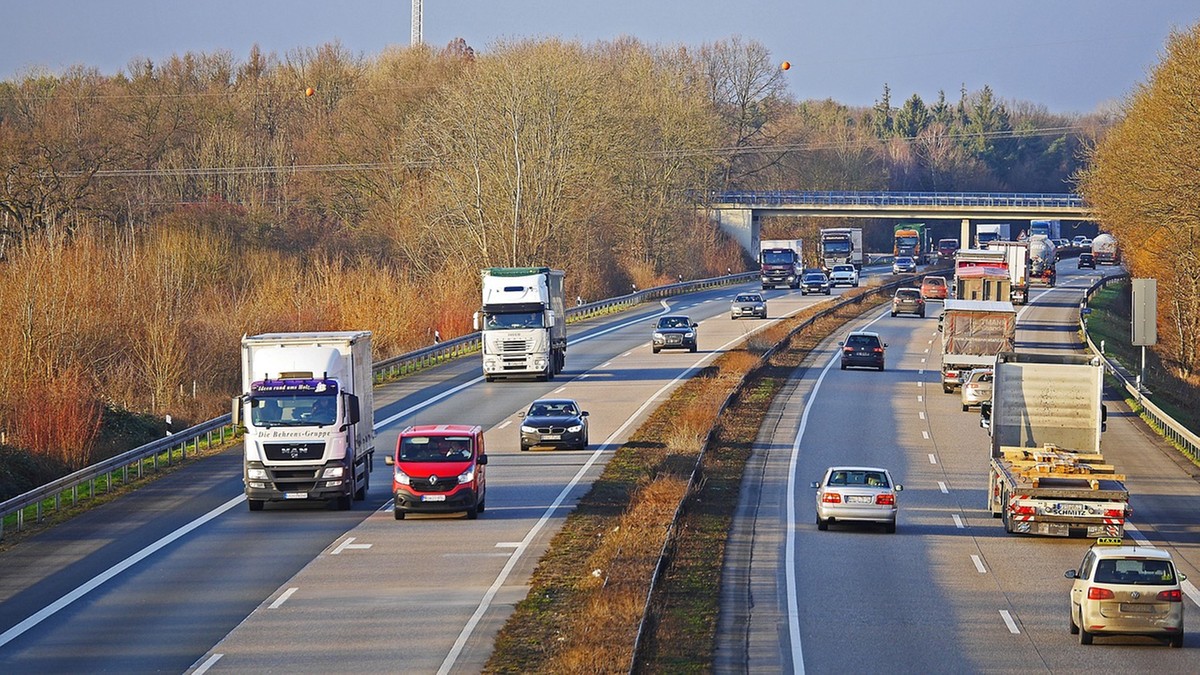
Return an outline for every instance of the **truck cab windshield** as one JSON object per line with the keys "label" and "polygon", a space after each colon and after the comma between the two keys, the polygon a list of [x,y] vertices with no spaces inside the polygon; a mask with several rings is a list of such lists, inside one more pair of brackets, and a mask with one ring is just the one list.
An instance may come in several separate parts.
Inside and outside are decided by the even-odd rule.
{"label": "truck cab windshield", "polygon": [[826,253],[839,254],[848,254],[850,251],[850,242],[843,240],[827,240],[822,244]]}
{"label": "truck cab windshield", "polygon": [[762,255],[763,263],[771,265],[788,265],[792,264],[795,258],[795,252],[788,250],[782,251],[764,251]]}
{"label": "truck cab windshield", "polygon": [[335,424],[337,417],[336,395],[267,395],[251,398],[251,422],[253,426],[265,428],[281,426],[325,426]]}
{"label": "truck cab windshield", "polygon": [[543,312],[515,312],[513,313],[487,313],[486,318],[486,329],[512,329],[535,328],[544,328]]}

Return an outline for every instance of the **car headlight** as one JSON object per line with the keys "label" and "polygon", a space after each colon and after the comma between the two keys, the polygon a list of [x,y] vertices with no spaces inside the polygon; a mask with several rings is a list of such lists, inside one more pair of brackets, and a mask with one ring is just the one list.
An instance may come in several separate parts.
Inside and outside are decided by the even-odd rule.
{"label": "car headlight", "polygon": [[411,485],[411,478],[407,474],[397,468],[394,473],[394,479],[397,484],[406,485]]}
{"label": "car headlight", "polygon": [[473,481],[475,476],[475,469],[473,465],[471,468],[465,471],[458,476],[458,483],[460,484],[469,483]]}
{"label": "car headlight", "polygon": [[658,332],[654,332],[656,333],[653,333],[653,339],[658,340],[662,340],[664,335]]}
{"label": "car headlight", "polygon": [[345,468],[342,466],[326,467],[322,474],[322,479],[342,478],[344,475]]}
{"label": "car headlight", "polygon": [[537,433],[537,429],[535,427],[522,425],[519,430],[523,433]]}
{"label": "car headlight", "polygon": [[247,475],[250,480],[267,480],[268,477],[265,469],[257,468],[248,469]]}
{"label": "car headlight", "polygon": [[582,425],[575,425],[567,428],[568,433],[578,433],[583,429]]}
{"label": "car headlight", "polygon": [[686,338],[693,338],[695,335],[695,333],[690,331],[684,334],[685,339]]}

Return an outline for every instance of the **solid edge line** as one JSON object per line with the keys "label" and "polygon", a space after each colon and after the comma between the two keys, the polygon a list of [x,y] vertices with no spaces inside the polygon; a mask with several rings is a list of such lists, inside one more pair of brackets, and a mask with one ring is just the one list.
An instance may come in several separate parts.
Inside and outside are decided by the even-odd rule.
{"label": "solid edge line", "polygon": [[245,501],[246,495],[242,494],[185,525],[110,568],[14,626],[0,635],[0,646],[4,645],[72,603],[86,595],[124,571],[221,514]]}

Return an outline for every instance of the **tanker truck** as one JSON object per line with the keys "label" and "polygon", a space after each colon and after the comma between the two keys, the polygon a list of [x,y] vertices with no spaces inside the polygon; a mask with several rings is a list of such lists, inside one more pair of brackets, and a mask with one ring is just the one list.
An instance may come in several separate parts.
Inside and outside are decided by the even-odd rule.
{"label": "tanker truck", "polygon": [[1115,265],[1120,264],[1121,260],[1120,251],[1117,240],[1113,235],[1105,233],[1099,235],[1092,240],[1092,253],[1097,264],[1110,264]]}

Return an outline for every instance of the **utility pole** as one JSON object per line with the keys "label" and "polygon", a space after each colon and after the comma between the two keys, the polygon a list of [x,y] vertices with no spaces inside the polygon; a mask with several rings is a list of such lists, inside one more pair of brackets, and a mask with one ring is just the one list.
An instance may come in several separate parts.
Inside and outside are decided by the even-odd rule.
{"label": "utility pole", "polygon": [[411,37],[411,46],[416,46],[423,43],[423,21],[422,17],[423,11],[423,0],[412,0]]}

